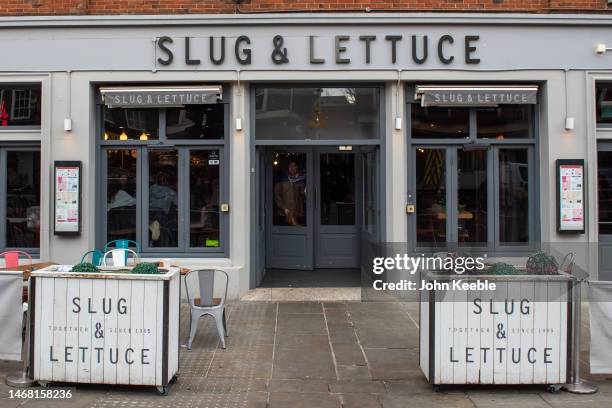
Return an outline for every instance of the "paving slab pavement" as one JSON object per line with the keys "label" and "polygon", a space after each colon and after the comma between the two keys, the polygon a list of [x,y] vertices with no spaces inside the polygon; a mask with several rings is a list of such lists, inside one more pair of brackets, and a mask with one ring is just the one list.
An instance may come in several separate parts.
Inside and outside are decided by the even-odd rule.
{"label": "paving slab pavement", "polygon": [[[550,394],[542,387],[493,387],[463,386],[447,387],[436,393],[427,382],[418,365],[418,305],[413,303],[369,302],[306,302],[242,301],[228,306],[229,337],[226,350],[220,349],[212,318],[202,319],[191,351],[180,349],[180,376],[166,397],[160,397],[152,387],[111,387],[84,385],[73,387],[73,399],[64,400],[10,399],[10,388],[4,385],[5,376],[18,370],[20,363],[0,361],[0,408],[24,407],[169,408],[302,408],[402,408],[407,407],[508,408],[574,408],[583,407],[612,408],[612,381],[600,376],[593,378],[600,387],[600,392],[589,397],[564,393]],[[187,308],[183,306],[181,342],[185,342],[187,334]],[[588,372],[588,352],[583,355],[584,372]]]}

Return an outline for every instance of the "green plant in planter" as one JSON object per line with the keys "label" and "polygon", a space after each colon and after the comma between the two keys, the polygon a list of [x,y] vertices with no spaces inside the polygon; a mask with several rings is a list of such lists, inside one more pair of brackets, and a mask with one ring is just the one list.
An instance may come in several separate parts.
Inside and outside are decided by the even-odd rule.
{"label": "green plant in planter", "polygon": [[550,275],[557,274],[559,265],[554,257],[543,252],[537,252],[529,257],[526,266],[527,271],[532,274],[539,274]]}
{"label": "green plant in planter", "polygon": [[503,262],[500,262],[496,263],[490,268],[488,272],[493,275],[515,275],[520,273],[520,271],[514,266]]}
{"label": "green plant in planter", "polygon": [[136,265],[132,269],[130,273],[135,274],[158,274],[159,270],[157,264],[153,263],[143,262]]}
{"label": "green plant in planter", "polygon": [[84,262],[75,265],[72,267],[71,272],[87,273],[98,272],[100,271],[98,267],[93,264],[89,262]]}

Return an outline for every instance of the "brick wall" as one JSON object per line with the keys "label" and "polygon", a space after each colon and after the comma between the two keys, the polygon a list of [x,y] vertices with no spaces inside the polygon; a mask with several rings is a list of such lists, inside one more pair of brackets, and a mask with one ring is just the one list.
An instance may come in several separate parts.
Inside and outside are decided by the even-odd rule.
{"label": "brick wall", "polygon": [[241,0],[239,6],[232,0],[65,0],[5,0],[0,3],[0,16],[31,15],[101,15],[124,14],[182,14],[279,12],[298,11],[365,11],[369,8],[372,12],[381,11],[471,11],[528,12],[604,12],[612,10],[607,4],[607,0],[372,0],[368,1],[360,0]]}

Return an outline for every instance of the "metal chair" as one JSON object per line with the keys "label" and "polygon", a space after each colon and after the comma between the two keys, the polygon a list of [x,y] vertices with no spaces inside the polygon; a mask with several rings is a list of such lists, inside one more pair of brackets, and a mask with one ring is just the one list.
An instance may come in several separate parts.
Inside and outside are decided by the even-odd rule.
{"label": "metal chair", "polygon": [[98,250],[93,250],[86,252],[82,257],[80,263],[87,262],[88,257],[89,258],[91,259],[91,263],[96,266],[101,266],[102,264],[102,260],[105,254]]}
{"label": "metal chair", "polygon": [[565,256],[559,266],[559,270],[560,270],[571,275],[572,273],[573,268],[574,264],[574,253],[570,252],[565,255]]}
{"label": "metal chair", "polygon": [[[134,250],[130,249],[125,249],[122,248],[118,249],[111,249],[105,253],[102,259],[102,266],[107,266],[124,267],[128,265],[128,259],[130,254],[134,255],[133,256],[133,263],[136,264],[139,262],[139,256]],[[112,265],[107,264],[107,259],[109,254],[111,255],[113,260]]]}
{"label": "metal chair", "polygon": [[[139,243],[135,241],[127,239],[117,239],[108,242],[105,244],[103,252],[106,254],[109,250],[114,249],[126,249],[124,250],[131,249],[133,253],[134,251],[130,246],[134,247],[136,253],[141,254],[141,248]],[[128,259],[128,252],[124,252],[125,258],[123,266],[127,265]]]}
{"label": "metal chair", "polygon": [[5,264],[6,269],[14,268],[19,266],[19,259],[22,255],[29,260],[29,265],[32,265],[32,258],[27,252],[15,250],[13,251],[7,251],[0,253],[0,258],[4,256]]}
{"label": "metal chair", "polygon": [[[193,270],[185,275],[185,285],[187,297],[190,307],[191,316],[190,323],[190,332],[187,345],[187,349],[191,350],[193,341],[197,330],[197,325],[199,320],[202,316],[209,315],[214,317],[222,349],[226,349],[225,339],[228,335],[225,305],[228,290],[229,278],[228,274],[224,271],[220,270]],[[215,278],[217,274],[225,276],[225,285],[222,298],[214,298]],[[197,287],[199,291],[197,295],[192,297],[189,290],[190,283],[197,276]]]}

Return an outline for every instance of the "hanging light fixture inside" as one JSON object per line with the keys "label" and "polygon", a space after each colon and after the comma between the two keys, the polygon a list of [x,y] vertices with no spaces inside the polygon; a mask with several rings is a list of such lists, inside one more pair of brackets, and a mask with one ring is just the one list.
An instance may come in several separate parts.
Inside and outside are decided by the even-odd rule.
{"label": "hanging light fixture inside", "polygon": [[309,127],[315,129],[320,129],[326,127],[326,121],[323,115],[321,108],[321,99],[322,89],[317,89],[317,98],[313,106],[312,117],[309,122]]}
{"label": "hanging light fixture inside", "polygon": [[148,140],[148,136],[144,131],[144,129],[139,138],[139,140],[143,141],[147,141]]}
{"label": "hanging light fixture inside", "polygon": [[122,132],[119,137],[119,140],[126,141],[124,140],[128,140],[128,136],[125,131],[126,130],[122,130]]}

